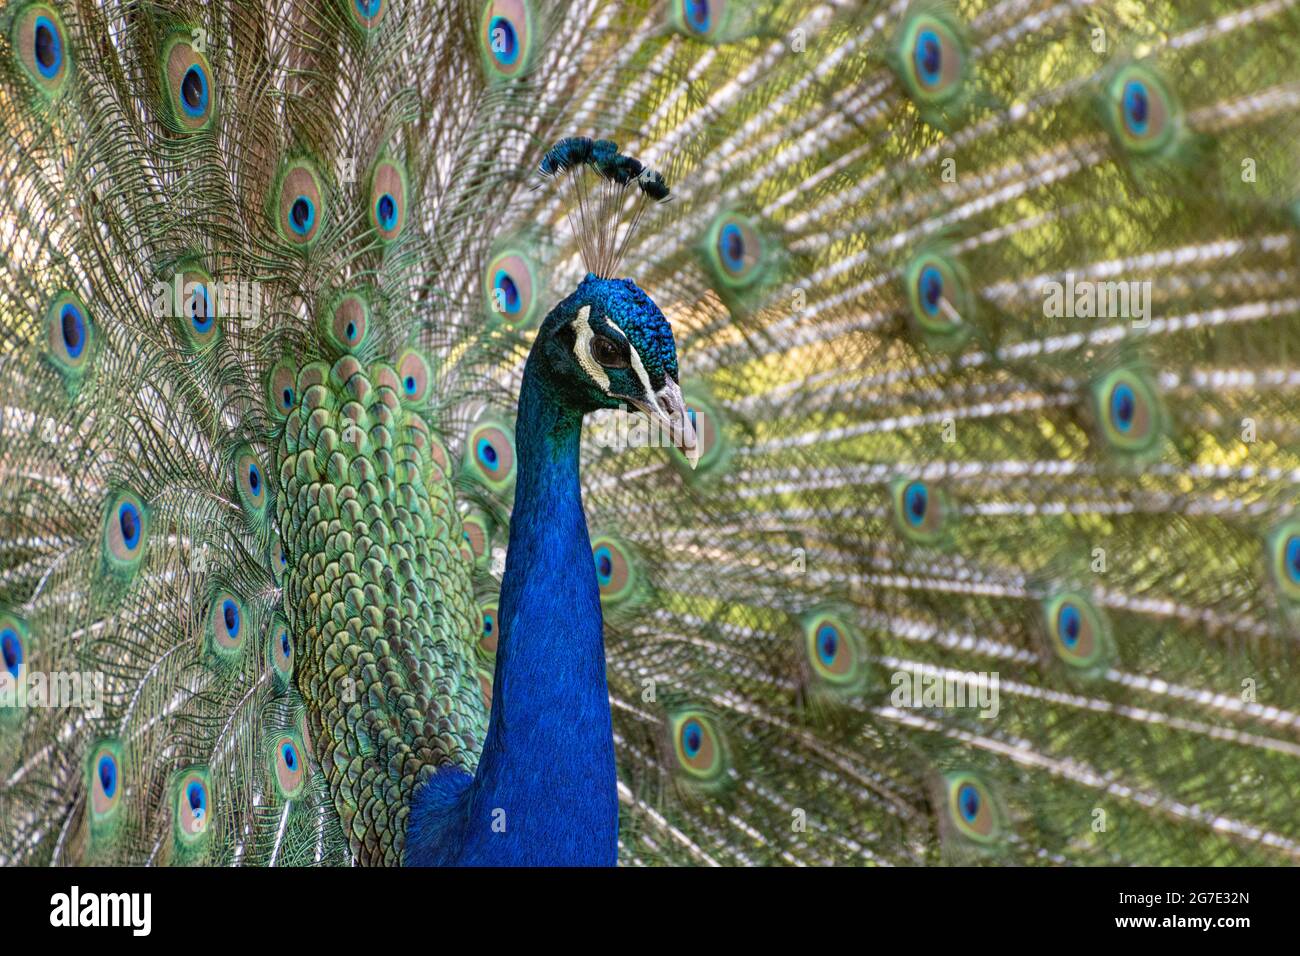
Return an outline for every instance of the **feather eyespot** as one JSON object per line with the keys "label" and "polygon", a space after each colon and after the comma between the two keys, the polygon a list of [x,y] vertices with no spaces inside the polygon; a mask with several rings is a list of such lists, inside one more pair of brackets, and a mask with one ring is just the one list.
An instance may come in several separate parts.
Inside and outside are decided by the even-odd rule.
{"label": "feather eyespot", "polygon": [[220,332],[220,324],[216,313],[218,305],[214,298],[216,285],[210,274],[193,262],[183,262],[176,267],[179,282],[163,275],[159,280],[159,287],[166,286],[168,291],[160,299],[158,306],[170,306],[168,314],[179,314],[178,323],[181,335],[192,349],[206,349],[216,341]]}
{"label": "feather eyespot", "polygon": [[725,776],[728,764],[726,748],[718,729],[711,717],[700,711],[688,710],[672,716],[669,721],[673,750],[679,769],[686,780],[693,784],[707,786],[720,784]]}
{"label": "feather eyespot", "polygon": [[742,288],[752,284],[758,279],[763,255],[763,243],[756,227],[749,219],[735,214],[722,217],[714,224],[714,236],[710,248],[721,277],[726,284],[736,288]]}
{"label": "feather eyespot", "polygon": [[1117,144],[1126,151],[1141,155],[1147,155],[1163,150],[1174,141],[1182,118],[1181,108],[1170,90],[1155,71],[1140,64],[1129,64],[1116,72],[1107,86],[1108,125]]}
{"label": "feather eyespot", "polygon": [[344,352],[355,352],[362,348],[367,339],[369,327],[369,306],[364,296],[356,292],[349,292],[338,297],[328,315],[328,320],[324,323],[327,340]]}
{"label": "feather eyespot", "polygon": [[412,406],[419,407],[424,405],[431,395],[432,370],[428,360],[421,354],[413,349],[407,349],[397,358],[396,369],[402,400]]}
{"label": "feather eyespot", "polygon": [[162,61],[162,70],[167,102],[166,113],[170,126],[178,132],[194,132],[210,126],[214,113],[214,100],[211,69],[205,54],[196,50],[187,32],[172,37],[165,46]]}
{"label": "feather eyespot", "polygon": [[838,616],[830,613],[817,613],[805,618],[803,629],[804,650],[809,672],[817,687],[841,692],[859,688],[865,679],[865,668],[862,649],[856,631]]}
{"label": "feather eyespot", "polygon": [[536,308],[538,283],[537,268],[529,255],[517,249],[511,248],[495,254],[484,273],[484,295],[488,310],[513,326],[523,326],[532,320]]}
{"label": "feather eyespot", "polygon": [[955,773],[946,778],[946,801],[949,820],[956,833],[980,845],[990,845],[1001,838],[1003,826],[1001,809],[988,787],[979,777],[969,773]]}
{"label": "feather eyespot", "polygon": [[289,687],[292,680],[294,662],[293,647],[288,625],[278,613],[273,619],[268,635],[267,656],[272,668],[277,689],[282,691]]}
{"label": "feather eyespot", "polygon": [[953,508],[942,490],[922,480],[900,479],[892,484],[892,494],[895,523],[904,536],[913,541],[925,544],[936,544],[946,540]]}
{"label": "feather eyespot", "polygon": [[503,79],[518,76],[528,67],[532,54],[534,20],[530,3],[525,0],[493,0],[485,4],[480,24],[479,39],[484,61],[490,75]]}
{"label": "feather eyespot", "polygon": [[289,359],[284,359],[271,368],[267,380],[267,399],[270,409],[278,418],[285,418],[296,405],[297,401],[296,384],[297,386],[296,367]]}
{"label": "feather eyespot", "polygon": [[1144,377],[1134,370],[1120,369],[1105,376],[1094,385],[1093,398],[1101,425],[1102,437],[1117,451],[1129,453],[1142,453],[1155,449],[1163,435],[1163,411],[1155,393]]}
{"label": "feather eyespot", "polygon": [[495,654],[498,647],[499,636],[498,605],[494,602],[482,604],[480,609],[482,621],[479,647],[488,654]]}
{"label": "feather eyespot", "polygon": [[405,168],[393,160],[384,159],[377,163],[371,177],[370,201],[370,218],[372,226],[384,242],[390,242],[398,238],[406,225],[407,179]]}
{"label": "feather eyespot", "polygon": [[484,421],[471,430],[466,447],[466,471],[493,490],[499,492],[506,490],[515,478],[515,448],[512,434],[506,425],[491,421]]}
{"label": "feather eyespot", "polygon": [[66,31],[62,20],[56,10],[44,3],[34,3],[25,8],[14,20],[10,35],[11,47],[24,71],[39,90],[52,97],[64,92],[70,71],[70,64],[66,42]]}
{"label": "feather eyespot", "polygon": [[211,602],[208,614],[208,633],[210,640],[210,649],[217,658],[223,660],[233,660],[239,656],[245,644],[245,638],[248,628],[244,604],[238,596],[229,592],[219,592]]}
{"label": "feather eyespot", "polygon": [[102,538],[103,544],[102,553],[105,565],[116,576],[129,579],[135,573],[144,555],[148,529],[148,511],[140,498],[129,492],[124,491],[110,496],[104,512]]}
{"label": "feather eyespot", "polygon": [[92,829],[101,832],[115,820],[122,805],[123,784],[122,777],[122,751],[119,743],[114,740],[104,740],[92,748],[86,766],[87,783]]}
{"label": "feather eyespot", "polygon": [[592,555],[601,602],[607,606],[618,605],[634,595],[638,579],[637,563],[625,544],[611,535],[603,534],[593,538],[591,544]]}
{"label": "feather eyespot", "polygon": [[63,377],[68,386],[72,387],[79,383],[88,368],[93,349],[94,330],[86,309],[79,297],[70,292],[61,292],[52,302],[47,312],[46,325],[46,356],[51,364]]}
{"label": "feather eyespot", "polygon": [[208,830],[210,821],[209,802],[210,787],[208,774],[205,768],[193,767],[179,773],[175,779],[173,813],[174,833],[178,843],[184,847],[191,847],[201,842]]}
{"label": "feather eyespot", "polygon": [[303,792],[306,774],[303,761],[301,744],[296,735],[291,733],[286,733],[273,738],[271,754],[271,769],[276,788],[283,799],[295,799]]}
{"label": "feather eyespot", "polygon": [[313,243],[320,233],[324,216],[324,191],[321,179],[313,165],[304,158],[289,163],[282,172],[279,179],[275,209],[276,223],[281,237],[293,245],[305,247]]}
{"label": "feather eyespot", "polygon": [[265,473],[258,457],[251,447],[245,445],[240,448],[235,456],[234,475],[238,495],[247,515],[256,521],[260,521],[267,516],[268,492]]}
{"label": "feather eyespot", "polygon": [[905,270],[905,280],[912,322],[927,345],[943,350],[955,348],[964,342],[973,314],[973,302],[965,271],[955,259],[945,253],[925,251],[914,257]]}
{"label": "feather eyespot", "polygon": [[964,47],[956,25],[933,15],[921,14],[909,21],[901,33],[897,57],[903,66],[902,79],[910,97],[923,107],[940,105],[953,99],[961,91],[967,63]]}
{"label": "feather eyespot", "polygon": [[1105,671],[1113,655],[1113,646],[1109,623],[1103,612],[1082,594],[1075,592],[1066,592],[1048,599],[1042,608],[1049,646],[1057,658],[1079,675],[1091,677]]}

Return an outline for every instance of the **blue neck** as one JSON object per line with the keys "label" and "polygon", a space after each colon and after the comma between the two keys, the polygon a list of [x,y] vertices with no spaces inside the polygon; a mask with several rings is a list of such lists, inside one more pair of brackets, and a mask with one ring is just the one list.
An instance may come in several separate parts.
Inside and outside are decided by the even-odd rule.
{"label": "blue neck", "polygon": [[[500,632],[489,727],[476,776],[470,788],[466,837],[461,863],[614,865],[617,858],[617,782],[605,666],[601,606],[579,485],[579,445],[582,415],[563,406],[539,375],[531,358],[525,369],[516,424],[518,474],[506,564],[499,605]],[[494,819],[504,823],[504,830],[491,828]]]}

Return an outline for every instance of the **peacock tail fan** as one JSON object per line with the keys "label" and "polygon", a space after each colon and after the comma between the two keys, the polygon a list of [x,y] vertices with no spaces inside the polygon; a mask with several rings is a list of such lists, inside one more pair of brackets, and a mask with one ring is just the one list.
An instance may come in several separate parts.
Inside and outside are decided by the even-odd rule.
{"label": "peacock tail fan", "polygon": [[413,793],[442,766],[474,771],[491,710],[500,585],[516,476],[515,400],[539,320],[588,273],[636,280],[673,323],[685,403],[700,441],[697,468],[641,419],[602,410],[584,428],[581,482],[602,608],[621,807],[620,861],[630,864],[1288,864],[1299,858],[1300,430],[1300,6],[1269,0],[1062,4],[1041,0],[852,3],[475,0],[71,4],[29,0],[0,12],[0,116],[9,141],[0,178],[0,863],[300,864],[400,863]]}

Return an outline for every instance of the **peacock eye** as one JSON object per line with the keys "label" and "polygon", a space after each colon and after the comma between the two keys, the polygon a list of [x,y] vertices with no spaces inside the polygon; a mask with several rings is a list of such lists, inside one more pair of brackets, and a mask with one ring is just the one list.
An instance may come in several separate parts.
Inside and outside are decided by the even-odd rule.
{"label": "peacock eye", "polygon": [[592,338],[591,349],[593,358],[602,366],[608,368],[625,368],[629,366],[629,358],[625,356],[614,341],[604,336],[598,335]]}

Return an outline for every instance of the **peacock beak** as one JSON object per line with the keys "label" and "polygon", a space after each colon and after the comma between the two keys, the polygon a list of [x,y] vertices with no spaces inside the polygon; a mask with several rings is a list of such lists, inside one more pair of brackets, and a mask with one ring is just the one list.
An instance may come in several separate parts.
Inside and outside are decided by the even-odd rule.
{"label": "peacock beak", "polygon": [[682,451],[692,469],[696,468],[700,455],[699,441],[694,425],[687,411],[680,387],[673,379],[666,377],[664,386],[654,393],[653,400],[634,398],[630,400],[639,410],[668,431],[674,446]]}

